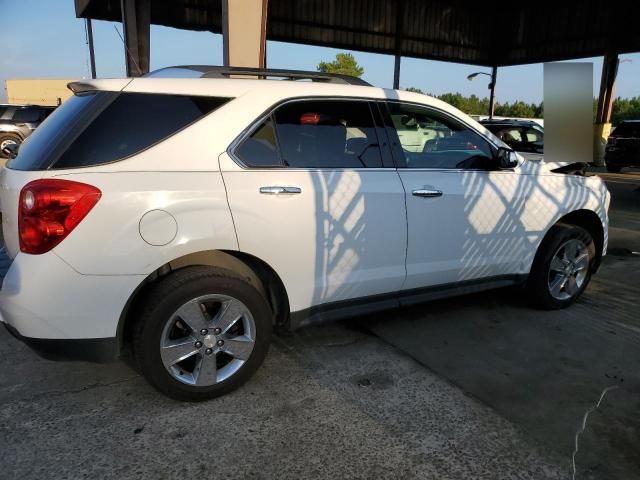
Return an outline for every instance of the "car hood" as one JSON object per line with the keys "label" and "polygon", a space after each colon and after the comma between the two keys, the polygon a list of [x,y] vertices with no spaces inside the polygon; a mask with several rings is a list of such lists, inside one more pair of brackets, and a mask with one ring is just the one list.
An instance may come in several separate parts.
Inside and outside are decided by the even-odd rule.
{"label": "car hood", "polygon": [[533,158],[528,155],[527,156],[523,156],[524,160],[521,165],[520,168],[523,173],[534,174],[556,173],[573,174],[584,175],[588,164],[584,162],[579,162],[545,161],[541,154],[538,158]]}

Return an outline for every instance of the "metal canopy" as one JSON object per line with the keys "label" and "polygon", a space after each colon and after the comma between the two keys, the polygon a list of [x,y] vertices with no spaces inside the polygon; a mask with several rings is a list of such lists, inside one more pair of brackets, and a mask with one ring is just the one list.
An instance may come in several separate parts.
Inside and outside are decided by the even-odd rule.
{"label": "metal canopy", "polygon": [[[446,61],[491,66],[503,66],[599,56],[609,53],[626,53],[640,51],[640,35],[637,24],[640,13],[640,1],[570,0],[552,2],[470,2],[452,0],[268,0],[267,39],[273,40]],[[222,0],[153,0],[151,4],[151,23],[189,30],[222,31]],[[121,0],[75,0],[76,16],[104,20],[121,21]]]}

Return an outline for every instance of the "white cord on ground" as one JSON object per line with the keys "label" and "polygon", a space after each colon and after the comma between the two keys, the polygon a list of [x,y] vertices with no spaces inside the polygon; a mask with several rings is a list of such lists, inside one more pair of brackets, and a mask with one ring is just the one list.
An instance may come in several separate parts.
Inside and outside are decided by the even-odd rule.
{"label": "white cord on ground", "polygon": [[585,412],[580,429],[576,432],[574,440],[574,449],[572,457],[572,480],[575,480],[576,474],[576,467],[575,458],[578,452],[579,448],[579,437],[584,431],[586,427],[586,423],[589,415],[600,407],[600,405],[603,399],[608,392],[619,387],[614,385],[605,388],[602,392],[597,403],[592,407]]}

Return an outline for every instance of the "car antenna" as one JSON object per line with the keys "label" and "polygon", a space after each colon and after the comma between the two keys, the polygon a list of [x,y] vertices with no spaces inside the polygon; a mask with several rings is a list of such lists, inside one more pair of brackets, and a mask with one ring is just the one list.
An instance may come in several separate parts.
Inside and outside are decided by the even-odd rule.
{"label": "car antenna", "polygon": [[126,53],[129,58],[135,65],[138,71],[141,75],[141,70],[138,64],[128,48],[124,39],[122,35],[118,29],[116,25],[113,25],[125,48]]}

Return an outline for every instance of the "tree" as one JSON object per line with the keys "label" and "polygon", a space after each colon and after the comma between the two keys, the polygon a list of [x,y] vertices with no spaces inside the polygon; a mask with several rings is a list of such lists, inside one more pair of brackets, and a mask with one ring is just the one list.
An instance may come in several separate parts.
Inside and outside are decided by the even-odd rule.
{"label": "tree", "polygon": [[415,93],[424,94],[424,93],[421,89],[414,87],[409,87],[405,89],[406,91]]}
{"label": "tree", "polygon": [[361,77],[364,72],[364,67],[359,66],[354,56],[350,53],[338,53],[334,61],[330,62],[325,62],[323,61],[318,64],[317,69],[319,72],[328,73],[334,73],[348,75],[356,77]]}

